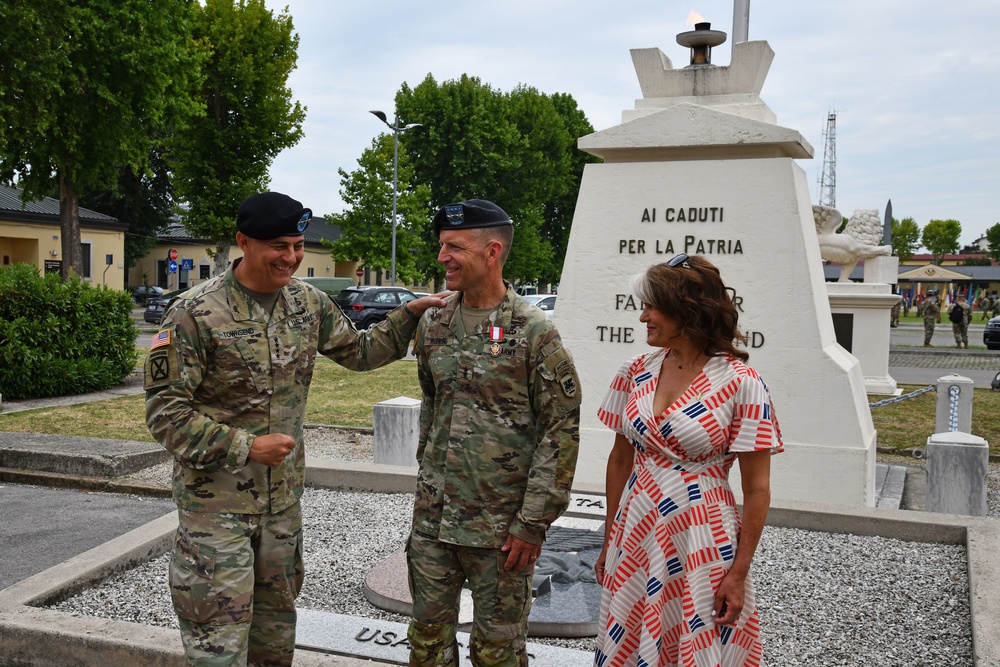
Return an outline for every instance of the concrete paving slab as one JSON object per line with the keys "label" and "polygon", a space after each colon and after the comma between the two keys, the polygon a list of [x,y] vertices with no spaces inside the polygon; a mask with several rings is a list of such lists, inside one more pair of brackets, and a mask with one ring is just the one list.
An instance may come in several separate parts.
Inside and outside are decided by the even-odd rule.
{"label": "concrete paving slab", "polygon": [[175,509],[174,502],[164,499],[85,492],[81,491],[5,484],[0,487],[0,504],[4,509],[4,517],[0,525],[0,590],[125,533]]}
{"label": "concrete paving slab", "polygon": [[170,457],[169,453],[157,443],[73,436],[12,432],[0,432],[0,467],[94,477],[119,477],[167,461]]}

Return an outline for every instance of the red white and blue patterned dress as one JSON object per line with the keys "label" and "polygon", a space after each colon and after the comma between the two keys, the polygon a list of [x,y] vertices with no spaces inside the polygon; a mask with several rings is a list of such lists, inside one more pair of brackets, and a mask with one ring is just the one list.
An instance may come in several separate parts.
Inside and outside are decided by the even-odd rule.
{"label": "red white and blue patterned dress", "polygon": [[666,348],[631,359],[619,370],[598,412],[600,420],[629,440],[635,449],[634,463],[612,528],[606,562],[595,662],[596,667],[744,667],[761,665],[760,627],[752,583],[748,576],[744,608],[735,626],[721,626],[712,621],[715,591],[733,563],[741,522],[727,477],[737,453],[761,450],[784,451],[768,388],[753,369],[728,356],[711,358],[690,386],[663,414],[653,415],[653,400]]}

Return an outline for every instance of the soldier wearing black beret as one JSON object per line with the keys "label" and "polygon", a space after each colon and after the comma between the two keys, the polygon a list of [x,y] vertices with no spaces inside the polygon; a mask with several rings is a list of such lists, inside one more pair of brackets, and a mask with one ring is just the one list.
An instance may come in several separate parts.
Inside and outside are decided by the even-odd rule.
{"label": "soldier wearing black beret", "polygon": [[227,271],[188,290],[169,305],[145,363],[146,414],[149,431],[174,457],[173,491],[180,519],[168,578],[188,665],[292,665],[295,640],[295,601],[303,582],[301,497],[304,487],[305,465],[303,423],[315,361],[320,354],[353,371],[371,370],[405,356],[418,319],[428,307],[445,305],[443,298],[429,297],[413,300],[389,313],[386,320],[360,333],[326,294],[293,276],[306,255],[304,234],[312,213],[285,194],[266,192],[250,197],[238,207],[236,240],[243,253]]}
{"label": "soldier wearing black beret", "polygon": [[552,322],[503,280],[503,269],[513,238],[512,220],[499,206],[486,200],[474,199],[440,207],[432,220],[440,247],[438,257],[451,293],[442,308],[430,309],[419,322],[414,351],[423,398],[413,522],[406,553],[413,606],[408,635],[411,667],[458,665],[459,652],[455,637],[462,584],[468,580],[473,600],[473,624],[469,646],[472,664],[517,667],[527,666],[526,632],[531,603],[532,575],[549,527],[568,506],[578,450],[580,393],[576,369]]}
{"label": "soldier wearing black beret", "polygon": [[493,227],[508,225],[512,227],[512,222],[507,214],[496,204],[486,200],[472,199],[458,203],[442,206],[435,215],[433,221],[435,234],[439,236],[443,229],[467,229]]}
{"label": "soldier wearing black beret", "polygon": [[275,192],[266,192],[248,197],[239,207],[237,213],[237,231],[257,240],[269,240],[283,236],[302,236],[312,216],[312,211],[287,195]]}

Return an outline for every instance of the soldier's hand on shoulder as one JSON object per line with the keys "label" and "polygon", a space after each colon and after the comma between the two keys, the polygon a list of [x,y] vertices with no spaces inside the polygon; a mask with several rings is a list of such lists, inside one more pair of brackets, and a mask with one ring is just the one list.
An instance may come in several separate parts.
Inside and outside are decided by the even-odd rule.
{"label": "soldier's hand on shoulder", "polygon": [[250,459],[271,467],[277,467],[291,452],[295,446],[295,440],[286,434],[269,434],[255,438],[248,455]]}
{"label": "soldier's hand on shoulder", "polygon": [[433,307],[442,308],[446,305],[445,298],[454,293],[449,291],[444,291],[429,296],[423,297],[407,302],[404,306],[415,316],[418,320],[426,310]]}

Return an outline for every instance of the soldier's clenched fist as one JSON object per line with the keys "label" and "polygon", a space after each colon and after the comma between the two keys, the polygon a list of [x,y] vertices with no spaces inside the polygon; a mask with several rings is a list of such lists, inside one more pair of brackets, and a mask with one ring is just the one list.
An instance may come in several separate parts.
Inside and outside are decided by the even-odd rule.
{"label": "soldier's clenched fist", "polygon": [[295,442],[290,436],[282,434],[270,434],[256,437],[252,445],[248,457],[253,460],[264,464],[270,467],[277,467],[295,447]]}

